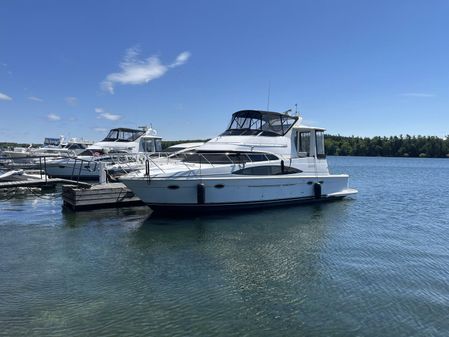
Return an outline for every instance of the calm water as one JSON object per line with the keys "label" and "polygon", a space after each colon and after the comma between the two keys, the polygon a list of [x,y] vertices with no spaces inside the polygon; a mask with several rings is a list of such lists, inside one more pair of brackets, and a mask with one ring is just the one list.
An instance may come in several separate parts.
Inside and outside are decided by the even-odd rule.
{"label": "calm water", "polygon": [[61,211],[61,200],[50,194],[43,199],[30,195],[0,200],[0,335],[93,336],[121,335],[192,336],[444,336],[449,336],[449,159],[354,158],[330,158],[331,171],[351,174],[351,185],[361,191],[355,198],[333,203],[175,220],[151,217],[147,207],[74,213]]}

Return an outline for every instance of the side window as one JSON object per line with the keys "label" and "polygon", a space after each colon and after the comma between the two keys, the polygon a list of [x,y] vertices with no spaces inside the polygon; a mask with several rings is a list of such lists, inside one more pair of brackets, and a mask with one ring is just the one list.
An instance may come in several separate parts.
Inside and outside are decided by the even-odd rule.
{"label": "side window", "polygon": [[306,131],[308,132],[299,132],[298,142],[297,146],[298,152],[298,156],[301,157],[309,157],[310,155],[310,131]]}
{"label": "side window", "polygon": [[156,151],[157,152],[161,152],[162,150],[162,144],[160,139],[155,139]]}
{"label": "side window", "polygon": [[282,167],[277,165],[268,165],[266,166],[259,166],[249,167],[232,172],[233,174],[242,175],[281,175],[288,174],[301,173],[302,171],[293,167],[285,167],[282,171]]}
{"label": "side window", "polygon": [[150,140],[146,140],[143,144],[144,152],[155,152],[155,148],[154,144],[153,139],[148,139]]}
{"label": "side window", "polygon": [[326,156],[325,152],[324,137],[324,132],[322,131],[315,131],[316,147],[317,158],[320,159],[324,159]]}

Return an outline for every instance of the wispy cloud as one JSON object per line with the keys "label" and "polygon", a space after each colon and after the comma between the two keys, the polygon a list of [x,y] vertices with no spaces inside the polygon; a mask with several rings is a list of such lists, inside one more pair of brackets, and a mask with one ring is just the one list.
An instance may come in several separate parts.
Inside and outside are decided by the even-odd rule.
{"label": "wispy cloud", "polygon": [[41,98],[34,96],[30,96],[26,98],[29,98],[27,99],[38,102],[42,102],[45,101]]}
{"label": "wispy cloud", "polygon": [[437,95],[429,93],[415,92],[411,92],[409,93],[401,93],[400,96],[411,97],[424,97],[422,98],[434,97]]}
{"label": "wispy cloud", "polygon": [[11,101],[12,99],[13,98],[5,94],[0,92],[0,100],[7,101]]}
{"label": "wispy cloud", "polygon": [[114,88],[116,84],[129,85],[137,85],[144,84],[161,77],[170,69],[184,64],[190,57],[190,53],[186,51],[179,54],[174,62],[168,65],[164,65],[157,56],[151,56],[145,59],[139,59],[140,50],[135,47],[127,50],[126,54],[123,60],[120,64],[121,72],[113,73],[109,74],[101,84],[102,89],[112,94],[114,93]]}
{"label": "wispy cloud", "polygon": [[116,121],[122,118],[122,116],[118,114],[113,114],[106,111],[105,110],[104,108],[97,107],[96,109],[95,107],[95,112],[98,113],[97,119],[104,119],[112,121]]}
{"label": "wispy cloud", "polygon": [[104,119],[112,121],[116,121],[122,118],[122,116],[117,114],[113,114],[108,112],[104,112],[104,113],[99,114],[98,119]]}
{"label": "wispy cloud", "polygon": [[108,131],[106,128],[98,127],[93,128],[93,130],[97,132],[103,132],[101,133]]}
{"label": "wispy cloud", "polygon": [[72,106],[72,107],[77,105],[78,101],[77,97],[69,96],[70,97],[65,97],[65,99],[66,103],[70,106]]}
{"label": "wispy cloud", "polygon": [[51,121],[57,121],[61,120],[61,117],[59,115],[53,114],[48,114],[47,117],[48,120]]}

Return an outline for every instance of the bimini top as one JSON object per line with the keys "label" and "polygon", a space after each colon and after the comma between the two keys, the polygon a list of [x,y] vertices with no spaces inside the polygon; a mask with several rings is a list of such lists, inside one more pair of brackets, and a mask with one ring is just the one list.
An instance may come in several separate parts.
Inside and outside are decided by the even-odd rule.
{"label": "bimini top", "polygon": [[241,136],[247,135],[256,136],[284,136],[296,122],[299,118],[296,116],[291,116],[283,113],[267,111],[249,110],[243,110],[234,113],[230,124],[228,128],[221,136],[232,136],[236,135]]}
{"label": "bimini top", "polygon": [[132,142],[139,138],[140,137],[145,134],[145,131],[136,129],[122,128],[114,128],[116,129],[111,129],[106,138],[101,141],[108,142]]}

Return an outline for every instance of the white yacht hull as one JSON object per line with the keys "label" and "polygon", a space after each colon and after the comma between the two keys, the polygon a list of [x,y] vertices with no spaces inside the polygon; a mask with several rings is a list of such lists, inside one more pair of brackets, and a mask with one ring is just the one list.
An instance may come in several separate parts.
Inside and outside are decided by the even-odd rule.
{"label": "white yacht hull", "polygon": [[198,211],[219,209],[240,208],[262,207],[314,201],[324,201],[343,197],[356,193],[356,190],[348,188],[348,175],[299,176],[284,176],[216,177],[162,179],[154,178],[147,180],[140,178],[126,178],[121,179],[141,200],[155,210],[168,210],[177,209],[185,211]]}

